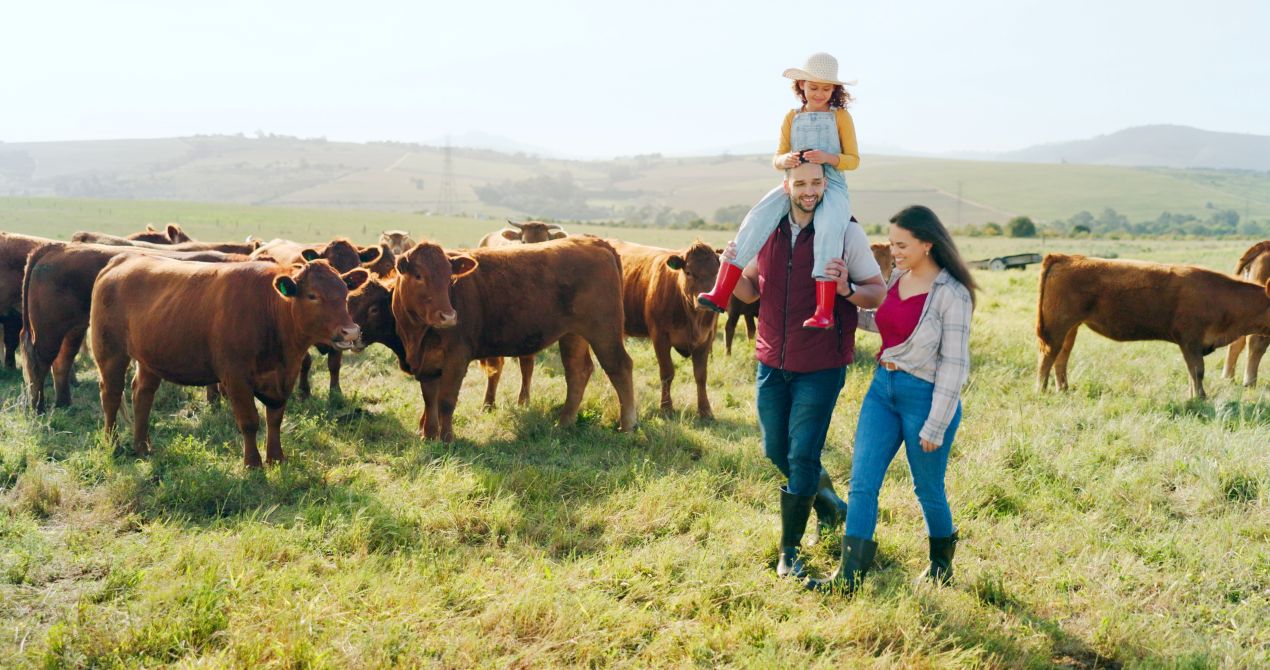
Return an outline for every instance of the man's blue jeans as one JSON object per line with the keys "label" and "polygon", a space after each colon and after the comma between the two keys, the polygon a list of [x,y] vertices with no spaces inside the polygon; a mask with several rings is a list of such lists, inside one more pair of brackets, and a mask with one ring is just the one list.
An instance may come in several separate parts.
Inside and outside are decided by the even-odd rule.
{"label": "man's blue jeans", "polygon": [[879,366],[861,407],[855,438],[845,535],[872,540],[878,513],[878,495],[887,469],[903,441],[916,494],[923,511],[929,537],[941,538],[953,535],[954,529],[944,483],[950,448],[961,418],[960,404],[944,436],[942,444],[935,452],[922,451],[919,434],[930,412],[934,385],[901,370],[891,371]]}
{"label": "man's blue jeans", "polygon": [[788,479],[787,490],[793,495],[810,496],[817,494],[821,467],[821,454],[836,401],[845,381],[845,366],[815,372],[799,373],[769,367],[759,362],[756,378],[756,404],[762,441],[767,456]]}

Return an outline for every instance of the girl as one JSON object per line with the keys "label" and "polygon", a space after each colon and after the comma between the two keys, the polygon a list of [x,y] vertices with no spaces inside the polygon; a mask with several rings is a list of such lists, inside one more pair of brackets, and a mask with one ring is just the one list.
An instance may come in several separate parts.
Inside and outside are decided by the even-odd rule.
{"label": "girl", "polygon": [[[815,237],[813,275],[816,280],[816,311],[802,325],[808,328],[829,329],[834,327],[833,309],[836,284],[824,274],[828,259],[842,257],[845,234],[851,217],[848,193],[842,171],[857,169],[859,160],[853,122],[845,107],[851,99],[843,86],[852,83],[837,80],[838,63],[834,57],[825,52],[810,55],[802,69],[786,69],[782,76],[795,80],[792,88],[803,104],[800,109],[791,110],[784,119],[778,151],[773,160],[775,169],[786,170],[807,162],[823,165],[827,184],[823,200],[817,209],[814,221],[818,233]],[[704,308],[722,314],[745,265],[753,259],[789,210],[789,196],[781,185],[767,194],[744,218],[735,241],[737,254],[734,260],[721,262],[714,289],[698,295],[698,304]]]}
{"label": "girl", "polygon": [[[861,310],[859,326],[880,333],[882,341],[875,375],[861,407],[854,444],[853,462],[840,568],[831,579],[809,581],[809,588],[854,591],[872,563],[878,545],[872,540],[878,515],[877,498],[886,471],[902,442],[928,530],[930,566],[926,577],[940,584],[950,581],[957,537],[945,493],[944,481],[950,449],[961,417],[960,394],[969,374],[969,332],[977,287],[945,227],[927,206],[910,206],[891,218],[889,237],[896,268],[881,306],[874,312]],[[834,260],[827,266],[830,277],[846,272],[841,260]]]}

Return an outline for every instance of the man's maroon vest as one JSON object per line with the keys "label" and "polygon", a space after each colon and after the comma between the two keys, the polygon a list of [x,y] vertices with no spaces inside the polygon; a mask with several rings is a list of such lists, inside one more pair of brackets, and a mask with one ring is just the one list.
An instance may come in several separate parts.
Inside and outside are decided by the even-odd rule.
{"label": "man's maroon vest", "polygon": [[828,330],[804,329],[802,323],[813,314],[815,307],[815,283],[812,277],[814,226],[809,225],[800,232],[791,249],[791,234],[789,220],[785,217],[757,255],[760,295],[759,320],[756,344],[756,358],[767,366],[794,372],[812,372],[843,366],[852,362],[854,354],[854,337],[858,322],[857,307],[839,295],[835,301],[835,328]]}

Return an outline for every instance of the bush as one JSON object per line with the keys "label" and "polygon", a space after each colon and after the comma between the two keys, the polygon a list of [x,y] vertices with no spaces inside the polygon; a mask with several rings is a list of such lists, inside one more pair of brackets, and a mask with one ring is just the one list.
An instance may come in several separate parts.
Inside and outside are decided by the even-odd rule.
{"label": "bush", "polygon": [[1007,223],[1006,232],[1009,237],[1016,238],[1028,238],[1035,237],[1037,233],[1037,228],[1035,224],[1029,217],[1023,216],[1018,216],[1013,218]]}
{"label": "bush", "polygon": [[986,222],[981,229],[981,233],[986,236],[1002,236],[1004,231],[1001,226],[994,222]]}

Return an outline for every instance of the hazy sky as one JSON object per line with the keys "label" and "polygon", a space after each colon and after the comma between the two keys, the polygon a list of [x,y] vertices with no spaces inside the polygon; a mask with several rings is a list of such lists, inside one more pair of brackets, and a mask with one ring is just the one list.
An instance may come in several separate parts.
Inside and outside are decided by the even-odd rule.
{"label": "hazy sky", "polygon": [[862,151],[899,147],[922,151],[1001,150],[1102,134],[1139,124],[1176,123],[1213,130],[1270,135],[1270,2],[1227,0],[983,0],[903,2],[605,1],[269,2],[5,1],[0,6],[0,142],[124,138],[258,131],[350,141],[383,140],[421,141],[477,130],[566,154],[595,157],[653,152],[697,153],[757,142],[775,143],[782,114],[796,102],[780,72],[822,49],[838,57],[844,77],[858,79],[853,110]]}

